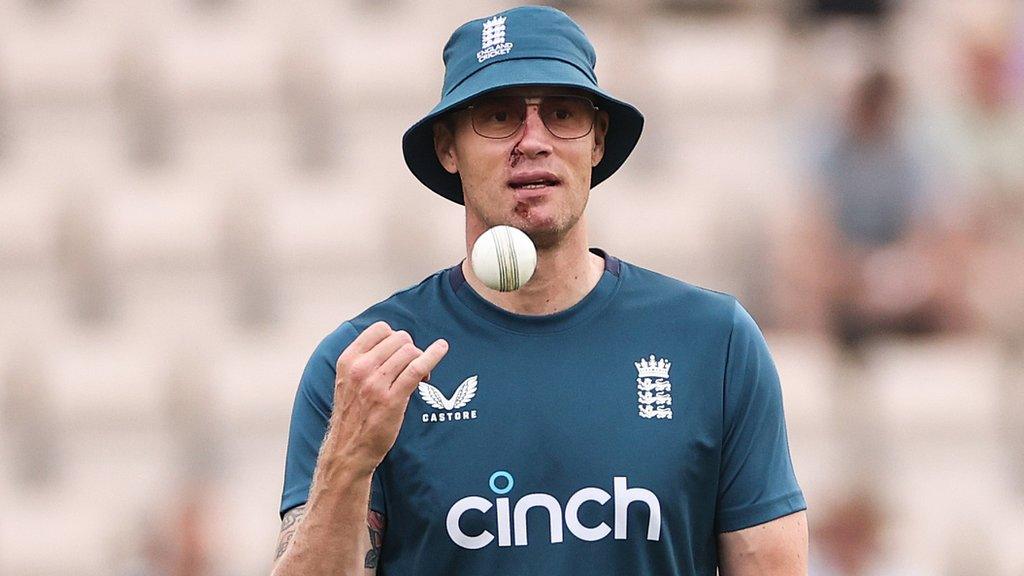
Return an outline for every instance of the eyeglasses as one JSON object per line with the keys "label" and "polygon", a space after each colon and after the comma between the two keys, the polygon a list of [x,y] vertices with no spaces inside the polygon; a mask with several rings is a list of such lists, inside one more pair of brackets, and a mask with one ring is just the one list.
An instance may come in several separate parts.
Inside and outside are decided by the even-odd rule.
{"label": "eyeglasses", "polygon": [[485,97],[466,107],[470,113],[473,129],[480,136],[492,139],[501,139],[509,137],[516,133],[525,122],[528,105],[537,105],[540,119],[551,134],[561,139],[577,139],[586,136],[593,128],[597,107],[586,97],[567,95],[557,95],[538,98],[530,98],[515,96]]}

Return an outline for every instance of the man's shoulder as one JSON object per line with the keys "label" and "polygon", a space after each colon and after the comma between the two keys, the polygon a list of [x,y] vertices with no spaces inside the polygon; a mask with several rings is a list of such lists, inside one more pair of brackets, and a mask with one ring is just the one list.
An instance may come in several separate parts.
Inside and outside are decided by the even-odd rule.
{"label": "man's shoulder", "polygon": [[358,332],[378,321],[386,321],[395,329],[409,329],[413,326],[400,325],[415,322],[439,307],[443,296],[443,283],[447,277],[447,268],[431,274],[418,283],[396,291],[388,297],[372,305],[348,321]]}
{"label": "man's shoulder", "polygon": [[682,309],[705,314],[709,313],[731,319],[737,305],[737,299],[730,294],[695,285],[671,276],[648,269],[622,260],[623,290],[627,298],[638,299],[651,305],[660,306],[670,306],[674,309]]}
{"label": "man's shoulder", "polygon": [[415,337],[415,329],[418,323],[423,321],[424,315],[440,306],[447,269],[443,269],[432,274],[416,284],[399,290],[382,300],[370,306],[352,318],[345,320],[323,339],[320,346],[332,351],[342,349],[366,328],[378,321],[387,322],[393,329],[410,331]]}

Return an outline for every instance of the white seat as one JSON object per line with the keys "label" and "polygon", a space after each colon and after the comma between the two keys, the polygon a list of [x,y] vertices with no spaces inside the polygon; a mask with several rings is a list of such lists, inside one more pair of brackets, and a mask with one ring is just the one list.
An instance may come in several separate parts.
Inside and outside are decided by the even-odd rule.
{"label": "white seat", "polygon": [[984,339],[950,338],[929,340],[891,341],[872,348],[868,356],[865,378],[871,379],[878,404],[876,410],[886,423],[887,433],[912,437],[921,435],[937,441],[936,433],[948,438],[964,435],[993,434],[999,421],[1001,361],[996,343]]}
{"label": "white seat", "polygon": [[826,341],[816,336],[781,332],[768,332],[766,338],[781,379],[787,422],[792,430],[807,430],[807,433],[820,434],[828,429],[831,415],[837,365],[836,350]]}

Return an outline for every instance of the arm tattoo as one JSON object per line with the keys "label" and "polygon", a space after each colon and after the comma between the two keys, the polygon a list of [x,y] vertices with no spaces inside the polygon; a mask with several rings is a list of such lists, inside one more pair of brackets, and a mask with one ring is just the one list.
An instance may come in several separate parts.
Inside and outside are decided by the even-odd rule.
{"label": "arm tattoo", "polygon": [[275,559],[276,560],[281,558],[287,549],[294,535],[299,524],[305,515],[306,511],[306,505],[302,505],[294,508],[285,513],[282,519],[282,523]]}
{"label": "arm tattoo", "polygon": [[384,524],[384,515],[376,511],[369,510],[367,519],[367,523],[370,539],[371,546],[365,557],[364,568],[373,569],[378,566],[380,552],[383,540]]}

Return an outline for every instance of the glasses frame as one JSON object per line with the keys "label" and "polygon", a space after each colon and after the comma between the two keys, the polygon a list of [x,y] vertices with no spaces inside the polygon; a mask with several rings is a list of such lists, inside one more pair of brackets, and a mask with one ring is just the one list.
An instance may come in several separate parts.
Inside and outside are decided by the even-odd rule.
{"label": "glasses frame", "polygon": [[[586,101],[594,112],[588,130],[577,137],[563,137],[554,133],[544,120],[543,115],[539,118],[547,131],[553,136],[561,140],[577,140],[585,137],[593,131],[597,116],[595,112],[602,110],[589,97],[572,94],[552,94],[547,96],[531,97],[503,96],[485,96],[480,99],[497,99],[502,98],[521,99],[526,109],[533,105],[539,108],[543,100],[550,98],[571,98]],[[476,104],[470,104],[457,111],[470,111],[470,124],[476,134],[486,139],[499,140],[509,138],[518,133],[525,123],[526,119],[526,114],[517,126],[508,135],[498,137],[482,134],[477,128],[473,119],[472,110],[476,108]]]}

